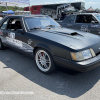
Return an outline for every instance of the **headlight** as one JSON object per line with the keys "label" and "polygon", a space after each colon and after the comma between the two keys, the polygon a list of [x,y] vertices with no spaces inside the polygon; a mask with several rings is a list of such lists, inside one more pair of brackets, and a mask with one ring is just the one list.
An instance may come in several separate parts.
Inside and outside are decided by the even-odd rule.
{"label": "headlight", "polygon": [[73,60],[78,61],[79,61],[91,58],[95,56],[95,54],[93,50],[94,49],[89,49],[79,52],[75,53],[71,53],[71,56]]}

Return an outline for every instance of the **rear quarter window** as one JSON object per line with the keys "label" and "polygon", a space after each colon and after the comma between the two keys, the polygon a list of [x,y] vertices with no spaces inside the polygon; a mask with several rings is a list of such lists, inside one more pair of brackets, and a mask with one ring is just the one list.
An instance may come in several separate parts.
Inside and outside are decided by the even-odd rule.
{"label": "rear quarter window", "polygon": [[67,21],[71,23],[74,22],[75,18],[75,16],[70,16],[69,20]]}
{"label": "rear quarter window", "polygon": [[62,21],[64,22],[68,22],[68,21],[70,17],[71,16],[69,16],[65,17],[66,18]]}

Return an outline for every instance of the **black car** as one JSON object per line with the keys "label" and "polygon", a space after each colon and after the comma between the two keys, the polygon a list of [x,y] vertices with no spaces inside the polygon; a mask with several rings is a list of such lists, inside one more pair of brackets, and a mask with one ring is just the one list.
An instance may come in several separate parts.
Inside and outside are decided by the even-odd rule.
{"label": "black car", "polygon": [[60,20],[59,23],[60,24],[64,27],[70,28],[83,31],[88,32],[95,34],[100,35],[100,14],[96,13],[83,13],[79,14],[74,14],[66,16],[66,18],[61,22]]}
{"label": "black car", "polygon": [[92,34],[65,28],[63,28],[57,23],[54,20],[47,16],[43,15],[18,15],[16,16],[8,16],[3,19],[0,24],[0,49],[4,49],[6,47],[10,47],[17,50],[22,52],[26,54],[29,54],[35,57],[35,61],[37,66],[39,70],[45,73],[49,73],[54,71],[56,69],[56,65],[62,65],[67,68],[73,69],[79,71],[84,72],[94,68],[100,65],[100,37],[96,35]]}

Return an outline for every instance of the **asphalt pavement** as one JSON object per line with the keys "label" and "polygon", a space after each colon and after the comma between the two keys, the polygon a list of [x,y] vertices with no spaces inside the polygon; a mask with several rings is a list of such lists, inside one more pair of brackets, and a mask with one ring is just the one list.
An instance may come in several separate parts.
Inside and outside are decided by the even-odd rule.
{"label": "asphalt pavement", "polygon": [[39,71],[36,66],[33,58],[20,53],[14,50],[10,49],[5,49],[7,50],[0,50],[0,100],[100,100],[100,66],[90,71],[83,73],[70,74],[66,72],[58,71],[58,70],[51,74],[44,74]]}

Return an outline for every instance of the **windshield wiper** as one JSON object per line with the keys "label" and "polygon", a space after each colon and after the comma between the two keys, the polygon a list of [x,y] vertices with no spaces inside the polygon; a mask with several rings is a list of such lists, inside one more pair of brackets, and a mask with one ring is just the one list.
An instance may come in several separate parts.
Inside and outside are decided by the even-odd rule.
{"label": "windshield wiper", "polygon": [[55,25],[48,25],[45,27],[55,27]]}
{"label": "windshield wiper", "polygon": [[42,27],[33,27],[35,28],[31,28],[28,30],[40,29]]}

